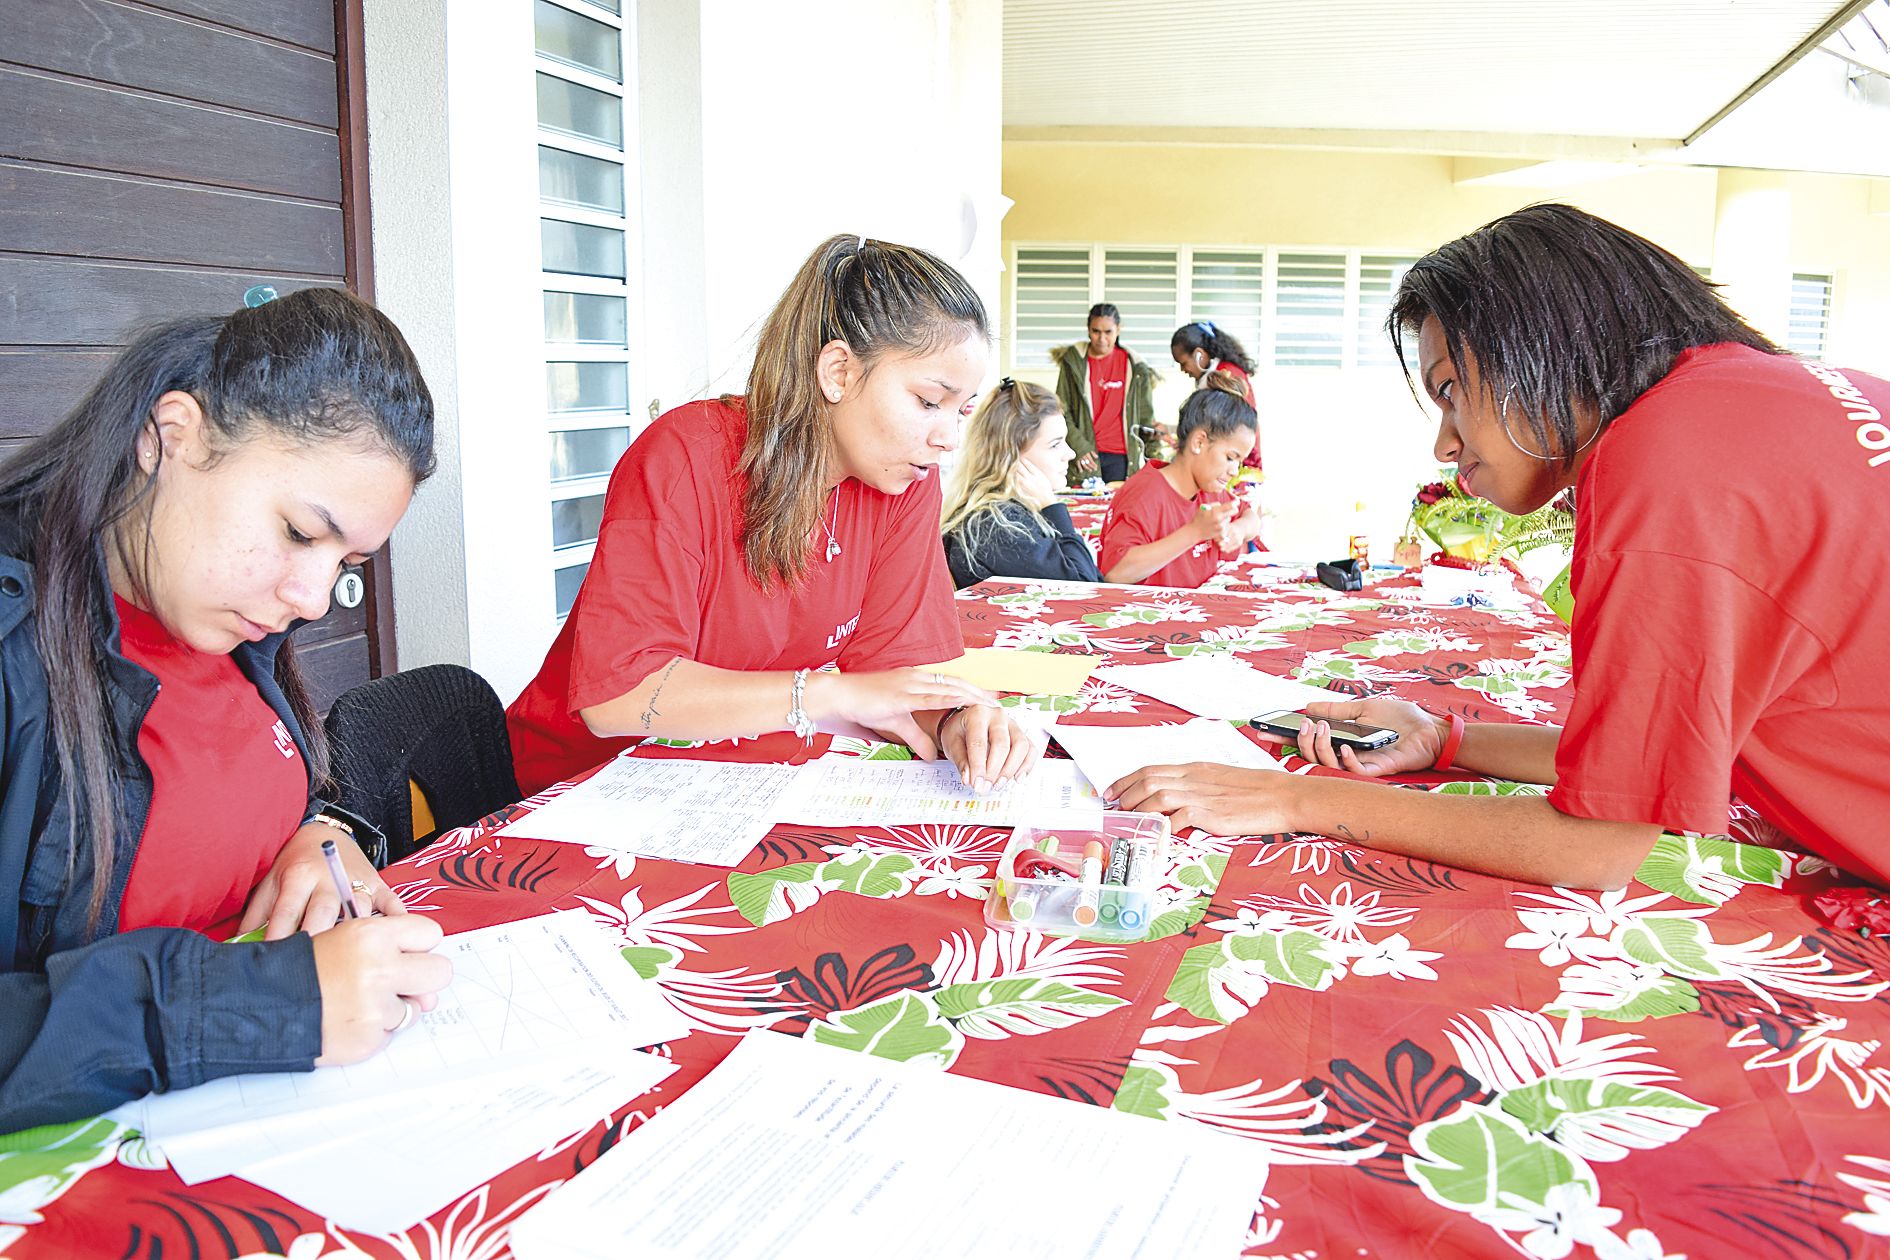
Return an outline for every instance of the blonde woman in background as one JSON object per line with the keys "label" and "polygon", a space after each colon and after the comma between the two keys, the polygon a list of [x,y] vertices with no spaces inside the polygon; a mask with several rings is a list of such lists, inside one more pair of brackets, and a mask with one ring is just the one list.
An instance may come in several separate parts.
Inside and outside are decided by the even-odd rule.
{"label": "blonde woman in background", "polygon": [[943,534],[945,555],[956,587],[963,588],[992,576],[1062,579],[1093,582],[1102,580],[1088,543],[1076,532],[1067,506],[1056,497],[1075,453],[1067,441],[1065,419],[1056,397],[1043,387],[1006,378],[970,419],[962,454],[944,502]]}

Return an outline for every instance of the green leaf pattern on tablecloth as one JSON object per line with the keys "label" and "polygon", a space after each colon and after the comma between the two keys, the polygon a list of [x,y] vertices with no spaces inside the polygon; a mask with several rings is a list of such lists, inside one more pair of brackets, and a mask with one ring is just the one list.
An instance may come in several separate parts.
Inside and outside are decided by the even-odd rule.
{"label": "green leaf pattern on tablecloth", "polygon": [[1790,857],[1777,850],[1739,843],[1724,836],[1700,836],[1668,833],[1660,837],[1636,873],[1637,881],[1691,903],[1720,906],[1749,884],[1780,888],[1790,868]]}
{"label": "green leaf pattern on tablecloth", "polygon": [[1505,1206],[1505,1195],[1529,1203],[1542,1203],[1551,1188],[1575,1181],[1595,1189],[1595,1176],[1585,1163],[1499,1108],[1488,1104],[1466,1104],[1446,1118],[1421,1124],[1409,1135],[1413,1154],[1403,1157],[1407,1175],[1431,1199],[1447,1207],[1479,1216]]}
{"label": "green leaf pattern on tablecloth", "polygon": [[127,1127],[103,1117],[44,1126],[0,1136],[0,1253],[9,1241],[9,1226],[33,1225],[41,1219],[40,1210],[61,1196],[87,1172],[113,1160],[120,1142],[133,1133]]}
{"label": "green leaf pattern on tablecloth", "polygon": [[931,994],[937,1011],[967,1037],[989,1040],[1015,1035],[1030,1035],[1067,1026],[1125,1004],[1124,999],[1079,988],[1053,979],[1033,977],[1015,977],[978,983],[950,985]]}
{"label": "green leaf pattern on tablecloth", "polygon": [[924,995],[907,991],[848,1011],[836,1012],[827,1019],[813,1024],[807,1035],[822,1043],[895,1061],[920,1063],[945,1068],[953,1064],[964,1045],[964,1036],[951,1024],[943,1019]]}
{"label": "green leaf pattern on tablecloth", "polygon": [[837,890],[880,899],[900,896],[911,889],[920,870],[919,863],[906,854],[860,852],[823,863],[800,863],[753,873],[736,872],[728,877],[729,896],[738,911],[756,927],[777,922],[813,904],[822,894]]}
{"label": "green leaf pattern on tablecloth", "polygon": [[1243,1015],[1263,998],[1271,984],[1283,984],[1322,992],[1346,973],[1343,953],[1324,937],[1301,928],[1267,929],[1229,934],[1220,940],[1193,947],[1185,953],[1166,996],[1198,1018],[1227,1024]]}
{"label": "green leaf pattern on tablecloth", "polygon": [[1592,1161],[1606,1162],[1625,1158],[1631,1151],[1657,1148],[1679,1138],[1716,1109],[1671,1090],[1596,1080],[1547,1079],[1500,1096],[1500,1107],[1534,1132],[1552,1137],[1560,1145]]}

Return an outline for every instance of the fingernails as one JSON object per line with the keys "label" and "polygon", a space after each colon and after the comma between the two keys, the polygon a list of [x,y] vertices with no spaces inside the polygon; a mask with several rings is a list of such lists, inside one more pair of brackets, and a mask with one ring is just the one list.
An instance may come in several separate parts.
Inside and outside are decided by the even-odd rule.
{"label": "fingernails", "polygon": [[973,786],[974,791],[980,794],[986,794],[990,789],[990,785],[988,781],[982,778],[979,778],[974,781]]}

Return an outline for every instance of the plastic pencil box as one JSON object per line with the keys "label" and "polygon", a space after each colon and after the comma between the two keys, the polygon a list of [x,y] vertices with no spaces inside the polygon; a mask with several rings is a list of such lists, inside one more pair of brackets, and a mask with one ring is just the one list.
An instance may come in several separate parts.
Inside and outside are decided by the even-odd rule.
{"label": "plastic pencil box", "polygon": [[997,866],[997,880],[985,902],[985,921],[996,927],[1118,943],[1142,940],[1159,908],[1158,886],[1169,872],[1169,823],[1163,815],[1106,810],[1099,815],[1071,817],[1045,823],[1018,825]]}

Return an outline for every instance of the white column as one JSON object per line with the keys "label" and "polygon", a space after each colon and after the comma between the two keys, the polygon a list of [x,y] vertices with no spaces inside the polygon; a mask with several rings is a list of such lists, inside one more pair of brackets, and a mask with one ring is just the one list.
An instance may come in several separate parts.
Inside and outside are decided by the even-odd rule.
{"label": "white column", "polygon": [[1792,280],[1791,247],[1791,193],[1784,175],[1772,172],[1727,169],[1719,171],[1711,279],[1722,285],[1721,296],[1759,331],[1783,345],[1788,331]]}

